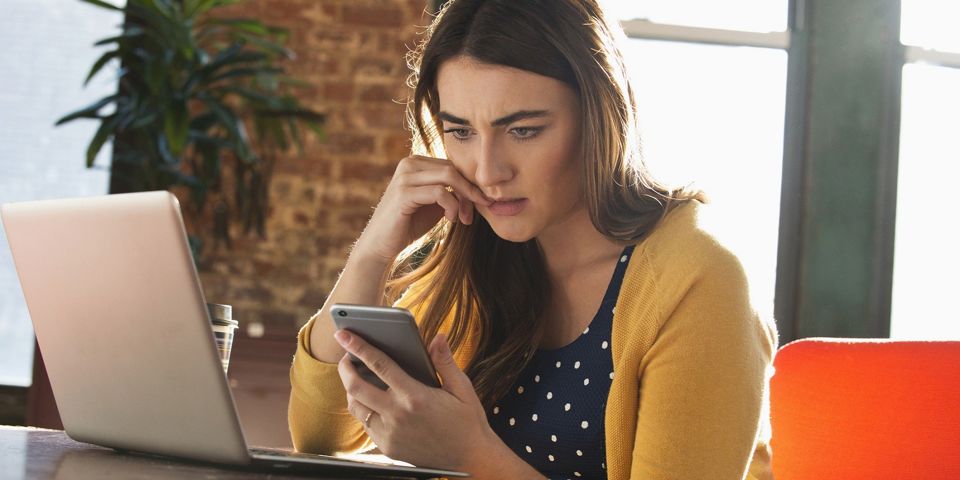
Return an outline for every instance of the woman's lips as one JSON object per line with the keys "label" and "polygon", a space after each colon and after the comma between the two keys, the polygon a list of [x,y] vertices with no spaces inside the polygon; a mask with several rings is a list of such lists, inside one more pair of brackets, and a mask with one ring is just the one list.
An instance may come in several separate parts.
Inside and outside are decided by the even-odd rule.
{"label": "woman's lips", "polygon": [[517,199],[496,201],[486,208],[495,215],[506,216],[513,216],[519,214],[525,207],[529,200],[525,198],[521,198]]}

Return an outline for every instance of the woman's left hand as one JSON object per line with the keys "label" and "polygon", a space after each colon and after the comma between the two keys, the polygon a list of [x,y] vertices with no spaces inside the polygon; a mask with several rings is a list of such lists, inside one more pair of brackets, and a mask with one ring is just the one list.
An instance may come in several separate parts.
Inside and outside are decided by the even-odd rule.
{"label": "woman's left hand", "polygon": [[462,372],[453,359],[445,336],[438,334],[429,347],[430,356],[442,380],[442,388],[429,387],[411,377],[388,356],[359,337],[344,330],[338,330],[334,335],[346,351],[355,355],[390,387],[384,391],[364,380],[345,354],[339,363],[338,371],[347,393],[348,409],[352,415],[362,422],[367,433],[385,455],[395,459],[418,465],[469,471],[479,461],[496,435],[489,426],[483,407],[468,377]]}

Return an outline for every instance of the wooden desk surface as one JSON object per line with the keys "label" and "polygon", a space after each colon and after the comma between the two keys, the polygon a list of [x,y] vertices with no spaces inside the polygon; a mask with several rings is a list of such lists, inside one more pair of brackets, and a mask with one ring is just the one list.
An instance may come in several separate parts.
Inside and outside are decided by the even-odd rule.
{"label": "wooden desk surface", "polygon": [[0,426],[0,479],[9,480],[65,479],[78,480],[113,478],[145,480],[177,479],[232,480],[273,479],[271,480],[314,478],[334,479],[315,475],[281,475],[274,473],[247,472],[194,463],[121,453],[111,449],[74,441],[62,431],[10,426]]}

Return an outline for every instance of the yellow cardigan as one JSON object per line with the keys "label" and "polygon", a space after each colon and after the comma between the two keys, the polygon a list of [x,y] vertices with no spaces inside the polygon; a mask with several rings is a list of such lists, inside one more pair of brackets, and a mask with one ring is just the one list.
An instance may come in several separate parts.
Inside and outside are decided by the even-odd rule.
{"label": "yellow cardigan", "polygon": [[[705,229],[703,218],[707,209],[694,201],[672,210],[635,249],[628,265],[613,317],[612,356],[615,373],[605,411],[606,465],[609,479],[771,479],[769,440],[768,388],[778,336],[773,321],[762,320],[751,307],[746,276],[737,258]],[[358,421],[348,414],[344,390],[335,365],[321,362],[311,356],[308,347],[312,325],[320,316],[319,312],[299,331],[298,346],[290,373],[292,389],[288,417],[294,447],[299,451],[329,454],[360,451],[372,446]],[[472,353],[470,347],[454,354],[463,369]]]}

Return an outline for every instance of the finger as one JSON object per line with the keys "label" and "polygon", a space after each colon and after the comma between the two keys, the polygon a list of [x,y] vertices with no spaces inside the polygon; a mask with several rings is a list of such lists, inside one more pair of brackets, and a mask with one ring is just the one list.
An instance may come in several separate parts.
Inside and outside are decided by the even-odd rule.
{"label": "finger", "polygon": [[338,364],[338,371],[349,401],[351,398],[362,403],[362,404],[375,411],[383,411],[390,406],[389,394],[364,379],[359,373],[350,359],[349,354],[345,354]]}
{"label": "finger", "polygon": [[458,398],[464,400],[475,394],[471,381],[455,362],[444,334],[437,334],[431,343],[429,348],[432,361],[434,365],[441,377],[443,384],[443,389],[449,392]]}
{"label": "finger", "polygon": [[[412,391],[420,383],[411,377],[387,355],[364,340],[358,335],[353,334],[346,330],[337,330],[335,337],[343,348],[357,357],[390,388],[400,393],[406,393]],[[367,403],[365,399],[358,396],[357,398],[371,406],[376,410],[380,410],[376,403]],[[364,396],[371,393],[364,387],[361,391]],[[368,387],[380,390],[367,382],[364,382]],[[389,395],[389,392],[379,391],[383,395]]]}
{"label": "finger", "polygon": [[347,397],[348,401],[347,408],[349,413],[367,428],[369,423],[365,420],[369,418],[371,420],[376,412],[372,409],[349,395]]}
{"label": "finger", "polygon": [[410,173],[408,179],[411,185],[425,185],[438,184],[451,186],[458,194],[475,202],[485,205],[489,205],[494,202],[486,196],[479,187],[469,181],[449,162],[446,160],[444,164],[431,168],[427,168]]}
{"label": "finger", "polygon": [[475,205],[471,202],[465,202],[465,209],[467,213],[466,217],[466,221],[464,223],[468,224],[472,224],[474,219],[475,209]]}
{"label": "finger", "polygon": [[472,204],[468,199],[462,198],[459,194],[455,194],[459,202],[458,207],[458,217],[461,223],[470,224],[469,209]]}
{"label": "finger", "polygon": [[403,209],[402,213],[410,215],[422,206],[436,204],[443,208],[445,217],[451,222],[455,222],[458,216],[459,202],[455,196],[445,190],[442,186],[434,184],[426,186],[417,187],[412,190],[407,198],[414,203],[407,209]]}

